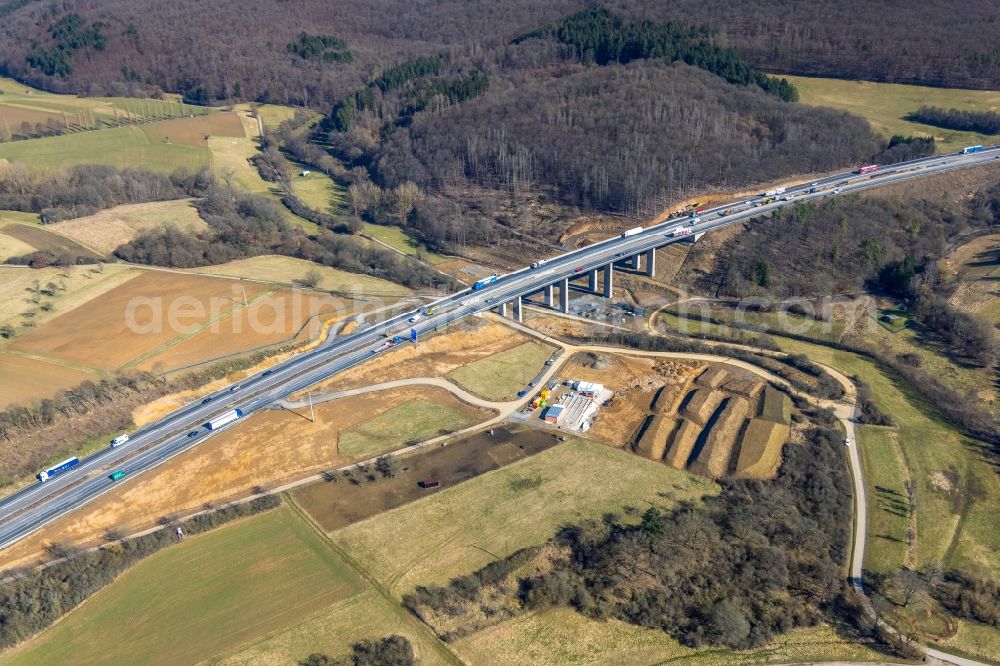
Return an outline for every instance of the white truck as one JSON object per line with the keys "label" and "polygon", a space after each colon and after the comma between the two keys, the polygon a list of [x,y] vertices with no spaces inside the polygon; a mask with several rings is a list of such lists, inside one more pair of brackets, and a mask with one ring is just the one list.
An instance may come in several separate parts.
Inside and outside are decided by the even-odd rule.
{"label": "white truck", "polygon": [[241,409],[232,409],[212,419],[205,423],[205,427],[209,430],[217,430],[236,421],[244,415]]}
{"label": "white truck", "polygon": [[112,448],[116,448],[128,442],[131,437],[127,434],[123,434],[116,437],[111,440],[110,445]]}
{"label": "white truck", "polygon": [[636,235],[643,231],[643,227],[636,227],[626,231],[622,233],[620,237],[624,238]]}
{"label": "white truck", "polygon": [[774,197],[783,194],[787,188],[779,187],[762,193],[758,196],[765,197]]}

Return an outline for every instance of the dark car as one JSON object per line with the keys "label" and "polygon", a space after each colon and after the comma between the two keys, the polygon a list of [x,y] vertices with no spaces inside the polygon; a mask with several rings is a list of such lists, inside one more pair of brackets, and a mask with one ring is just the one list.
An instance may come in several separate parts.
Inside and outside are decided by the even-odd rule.
{"label": "dark car", "polygon": [[273,370],[266,370],[262,373],[261,377],[266,377],[272,374],[273,372]]}
{"label": "dark car", "polygon": [[187,435],[187,437],[195,437],[199,435],[200,434],[199,431],[190,431]]}
{"label": "dark car", "polygon": [[580,273],[584,271],[584,268],[582,267],[578,267],[580,268],[576,268],[574,272],[576,273]]}
{"label": "dark car", "polygon": [[204,399],[200,402],[203,404],[206,404],[210,402],[212,399],[213,398],[209,397]]}

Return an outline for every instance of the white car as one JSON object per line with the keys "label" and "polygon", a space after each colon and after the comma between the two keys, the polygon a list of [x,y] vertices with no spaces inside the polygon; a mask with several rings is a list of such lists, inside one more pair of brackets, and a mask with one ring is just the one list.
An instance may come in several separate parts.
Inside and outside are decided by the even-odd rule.
{"label": "white car", "polygon": [[832,190],[832,194],[838,194],[842,191],[841,190],[840,188],[836,188]]}
{"label": "white car", "polygon": [[845,439],[844,442],[845,446],[849,446],[851,445],[851,441],[848,437],[848,439]]}
{"label": "white car", "polygon": [[421,314],[416,314],[411,317],[407,320],[411,323],[415,323],[416,322],[421,318]]}

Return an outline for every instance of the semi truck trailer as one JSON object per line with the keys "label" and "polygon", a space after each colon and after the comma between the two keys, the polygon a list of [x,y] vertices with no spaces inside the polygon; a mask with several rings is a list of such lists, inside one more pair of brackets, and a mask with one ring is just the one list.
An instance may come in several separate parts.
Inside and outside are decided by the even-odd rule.
{"label": "semi truck trailer", "polygon": [[205,423],[205,427],[209,430],[217,430],[237,420],[243,416],[242,410],[238,409],[233,409],[214,418]]}
{"label": "semi truck trailer", "polygon": [[79,457],[72,457],[42,471],[36,476],[40,482],[44,482],[57,475],[72,469],[79,464]]}

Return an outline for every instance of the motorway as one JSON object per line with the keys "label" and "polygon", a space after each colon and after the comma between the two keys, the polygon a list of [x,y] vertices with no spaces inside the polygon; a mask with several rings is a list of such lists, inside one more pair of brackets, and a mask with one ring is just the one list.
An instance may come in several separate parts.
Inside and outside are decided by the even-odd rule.
{"label": "motorway", "polygon": [[[586,277],[588,271],[675,242],[690,240],[690,236],[670,236],[676,230],[687,229],[694,235],[750,219],[796,203],[855,192],[913,178],[970,167],[1000,159],[1000,145],[977,153],[941,155],[883,167],[873,174],[841,173],[787,188],[780,200],[765,203],[759,195],[702,211],[695,222],[687,218],[674,218],[631,235],[615,237],[549,259],[542,264],[501,276],[494,283],[476,291],[469,289],[443,298],[419,310],[395,315],[364,327],[350,335],[330,338],[323,344],[294,356],[269,370],[193,402],[132,434],[129,443],[116,448],[108,447],[81,461],[78,466],[43,483],[32,484],[0,500],[0,548],[5,548],[115,487],[108,474],[121,468],[130,479],[203,442],[214,432],[201,426],[212,417],[238,407],[247,417],[284,399],[290,395],[377,355],[389,336],[408,336],[411,327],[420,335],[539,290],[562,279]],[[408,319],[422,312],[415,324]]]}

